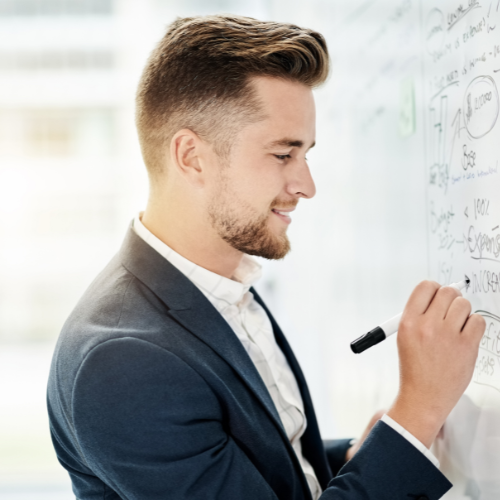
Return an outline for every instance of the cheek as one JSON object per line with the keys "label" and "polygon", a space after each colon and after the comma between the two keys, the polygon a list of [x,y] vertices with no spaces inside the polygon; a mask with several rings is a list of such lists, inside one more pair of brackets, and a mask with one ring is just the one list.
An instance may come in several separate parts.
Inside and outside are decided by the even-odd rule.
{"label": "cheek", "polygon": [[232,197],[237,204],[244,204],[250,207],[261,215],[269,210],[272,203],[279,193],[270,182],[265,182],[265,179],[261,178],[257,179],[250,179],[246,182],[239,184],[232,194]]}
{"label": "cheek", "polygon": [[279,196],[284,189],[284,181],[282,177],[282,166],[273,164],[272,162],[262,160],[257,162],[249,168],[242,171],[240,176],[236,181],[237,184],[236,189],[243,194],[244,193],[249,198],[254,200],[259,204],[269,206],[274,199]]}
{"label": "cheek", "polygon": [[225,173],[226,179],[225,189],[230,191],[231,202],[248,205],[261,214],[269,208],[273,201],[285,192],[284,171],[284,166],[277,163],[274,157],[260,153],[256,154],[255,149],[247,147],[243,149],[235,148],[232,153],[228,167]]}

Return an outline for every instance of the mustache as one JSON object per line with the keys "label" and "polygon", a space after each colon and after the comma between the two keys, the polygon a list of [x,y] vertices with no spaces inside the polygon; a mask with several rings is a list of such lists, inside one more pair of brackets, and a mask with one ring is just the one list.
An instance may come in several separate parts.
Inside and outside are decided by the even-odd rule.
{"label": "mustache", "polygon": [[281,201],[277,199],[275,199],[272,203],[270,207],[272,209],[278,207],[282,209],[291,209],[295,208],[298,204],[298,200],[290,201]]}

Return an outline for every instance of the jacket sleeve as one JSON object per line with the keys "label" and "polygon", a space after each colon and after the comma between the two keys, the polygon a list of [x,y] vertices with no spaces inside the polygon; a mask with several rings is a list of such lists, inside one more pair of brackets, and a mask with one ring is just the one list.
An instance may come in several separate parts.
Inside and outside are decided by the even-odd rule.
{"label": "jacket sleeve", "polygon": [[350,447],[350,443],[352,439],[336,439],[332,440],[324,440],[323,442],[328,462],[333,476],[335,477],[338,473],[341,468],[346,462],[345,458],[347,451]]}
{"label": "jacket sleeve", "polygon": [[254,465],[224,430],[221,405],[202,377],[181,359],[170,352],[148,342],[134,338],[120,338],[102,343],[93,349],[86,357],[80,368],[74,384],[72,412],[76,437],[84,460],[92,471],[123,500],[203,499],[276,500],[276,496]]}
{"label": "jacket sleeve", "polygon": [[321,496],[321,500],[382,499],[393,499],[414,498],[420,500],[436,500],[442,497],[452,486],[442,473],[418,450],[401,435],[383,422],[379,421],[374,427],[365,441],[354,457],[341,468],[337,476],[329,483],[328,487]]}

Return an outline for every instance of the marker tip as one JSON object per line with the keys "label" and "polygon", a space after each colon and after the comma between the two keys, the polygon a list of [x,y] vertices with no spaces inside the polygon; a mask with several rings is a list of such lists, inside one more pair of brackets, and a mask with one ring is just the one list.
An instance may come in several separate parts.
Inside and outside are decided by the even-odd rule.
{"label": "marker tip", "polygon": [[468,276],[466,275],[465,274],[466,290],[468,290],[470,284],[470,280]]}

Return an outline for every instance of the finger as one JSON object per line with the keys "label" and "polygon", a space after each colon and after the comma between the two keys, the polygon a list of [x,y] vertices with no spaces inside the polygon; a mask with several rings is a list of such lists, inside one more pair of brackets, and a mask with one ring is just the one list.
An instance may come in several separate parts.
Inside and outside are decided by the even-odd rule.
{"label": "finger", "polygon": [[411,313],[419,315],[425,313],[436,293],[440,287],[438,283],[431,281],[423,281],[414,289],[408,301],[405,310]]}
{"label": "finger", "polygon": [[425,314],[438,319],[444,319],[452,303],[457,297],[461,296],[461,292],[454,288],[446,286],[439,289],[436,293]]}
{"label": "finger", "polygon": [[452,330],[461,331],[463,328],[470,314],[471,310],[471,306],[470,302],[466,299],[462,297],[458,297],[453,300],[447,312],[445,317],[445,321],[449,326]]}
{"label": "finger", "polygon": [[486,321],[481,315],[477,314],[471,314],[467,320],[462,330],[462,334],[467,337],[471,338],[475,343],[479,344],[484,333],[486,328]]}

